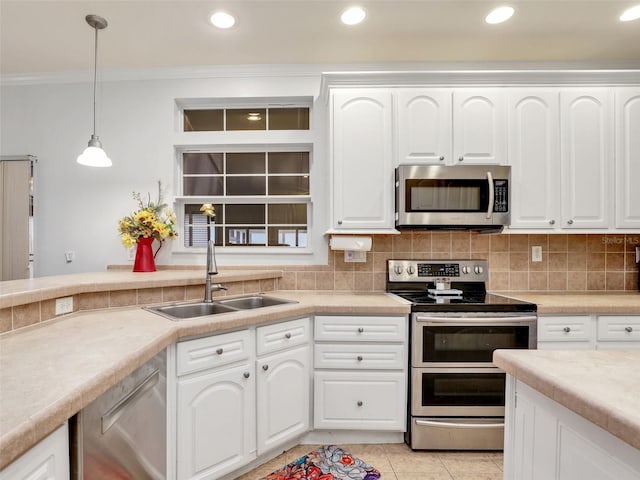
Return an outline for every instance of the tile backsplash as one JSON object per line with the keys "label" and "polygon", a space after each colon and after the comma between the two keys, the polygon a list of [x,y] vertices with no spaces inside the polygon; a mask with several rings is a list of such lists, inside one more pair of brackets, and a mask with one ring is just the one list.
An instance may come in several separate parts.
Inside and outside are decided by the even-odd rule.
{"label": "tile backsplash", "polygon": [[[391,258],[438,259],[472,258],[488,260],[490,276],[488,288],[494,291],[638,291],[638,266],[635,262],[635,247],[640,245],[640,234],[509,234],[487,235],[468,232],[446,232],[442,231],[424,232],[411,231],[396,235],[374,235],[372,251],[367,253],[367,261],[363,263],[345,263],[343,251],[329,251],[328,265],[316,266],[284,266],[284,277],[279,280],[279,289],[385,291],[386,260]],[[531,262],[531,246],[540,246],[542,250],[542,262]]]}

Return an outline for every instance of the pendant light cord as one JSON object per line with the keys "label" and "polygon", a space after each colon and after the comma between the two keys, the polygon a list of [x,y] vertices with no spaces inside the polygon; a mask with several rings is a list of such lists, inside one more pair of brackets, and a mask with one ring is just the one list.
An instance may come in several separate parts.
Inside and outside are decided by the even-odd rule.
{"label": "pendant light cord", "polygon": [[93,134],[95,137],[96,127],[96,94],[97,72],[97,66],[98,44],[98,28],[94,27],[95,32],[94,53],[94,71],[93,94]]}

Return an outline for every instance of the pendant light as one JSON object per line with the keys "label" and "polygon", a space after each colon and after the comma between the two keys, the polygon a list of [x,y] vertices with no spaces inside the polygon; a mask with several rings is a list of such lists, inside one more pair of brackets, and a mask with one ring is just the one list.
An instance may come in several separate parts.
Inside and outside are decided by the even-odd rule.
{"label": "pendant light", "polygon": [[97,15],[87,15],[85,18],[86,22],[95,30],[94,72],[93,93],[93,132],[89,141],[88,146],[77,159],[78,164],[95,167],[109,167],[113,164],[110,159],[103,150],[99,137],[95,134],[96,130],[96,94],[97,72],[98,36],[98,31],[107,27],[108,23],[105,19]]}

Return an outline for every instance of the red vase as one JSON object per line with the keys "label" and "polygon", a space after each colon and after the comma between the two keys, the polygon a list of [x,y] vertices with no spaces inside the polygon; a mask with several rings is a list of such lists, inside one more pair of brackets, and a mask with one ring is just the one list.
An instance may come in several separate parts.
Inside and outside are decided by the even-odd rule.
{"label": "red vase", "polygon": [[137,242],[136,253],[133,270],[135,272],[152,272],[156,271],[152,243],[154,239],[152,238],[139,238]]}

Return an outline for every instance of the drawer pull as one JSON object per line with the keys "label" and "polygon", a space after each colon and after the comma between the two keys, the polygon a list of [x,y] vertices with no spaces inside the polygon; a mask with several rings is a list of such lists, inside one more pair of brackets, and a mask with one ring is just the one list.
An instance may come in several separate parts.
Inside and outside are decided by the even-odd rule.
{"label": "drawer pull", "polygon": [[359,361],[359,362],[363,360],[363,357],[359,355],[358,357],[357,355],[357,361]]}
{"label": "drawer pull", "polygon": [[243,374],[244,378],[249,378],[250,376],[250,372],[244,372]]}
{"label": "drawer pull", "polygon": [[290,335],[292,334],[288,332],[285,334],[285,338],[288,339],[290,339],[292,335]]}
{"label": "drawer pull", "polygon": [[363,406],[363,402],[359,400],[358,402],[357,400],[357,406],[359,407]]}
{"label": "drawer pull", "polygon": [[363,327],[359,327],[358,330],[359,333],[363,333],[364,331]]}
{"label": "drawer pull", "polygon": [[571,330],[571,328],[567,326],[563,328],[563,330],[565,333],[569,333]]}
{"label": "drawer pull", "polygon": [[265,371],[267,371],[269,368],[268,364],[266,364],[262,366],[262,369]]}
{"label": "drawer pull", "polygon": [[223,354],[223,348],[218,348],[216,351],[217,354],[219,355]]}
{"label": "drawer pull", "polygon": [[631,326],[627,326],[626,328],[625,326],[625,331],[629,333],[630,333],[634,330],[633,329]]}

